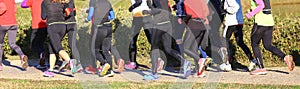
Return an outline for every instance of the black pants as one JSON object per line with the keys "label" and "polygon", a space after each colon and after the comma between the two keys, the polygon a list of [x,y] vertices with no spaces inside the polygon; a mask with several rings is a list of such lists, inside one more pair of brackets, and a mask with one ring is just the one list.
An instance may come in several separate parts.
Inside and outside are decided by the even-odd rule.
{"label": "black pants", "polygon": [[[244,42],[243,39],[243,25],[235,25],[231,26],[227,26],[229,27],[223,31],[223,36],[225,32],[225,40],[224,45],[227,49],[228,47],[228,57],[230,58],[232,58],[230,57],[234,55],[232,54],[231,53],[229,49],[231,49],[229,45],[230,41],[230,37],[232,36],[232,33],[234,33],[235,38],[238,45],[239,46],[241,47],[244,52],[247,56],[250,62],[253,59],[252,54],[250,50]],[[230,62],[231,59],[229,59]]]}
{"label": "black pants", "polygon": [[[105,25],[94,27],[93,28],[93,32],[95,32],[95,34],[93,34],[93,37],[96,36],[95,41],[95,53],[96,59],[100,61],[102,66],[106,63],[107,63],[112,66],[112,58],[109,52],[111,48],[112,34],[112,25],[110,24],[105,24]],[[111,66],[109,70],[112,70],[112,68]]]}
{"label": "black pants", "polygon": [[31,48],[32,50],[40,55],[41,53],[45,51],[44,44],[45,46],[45,42],[47,38],[47,28],[39,28],[37,29],[32,29],[31,38],[30,43],[31,41]]}
{"label": "black pants", "polygon": [[9,45],[11,48],[12,49],[19,54],[20,58],[23,54],[24,56],[24,54],[21,49],[16,43],[16,37],[18,29],[18,26],[17,25],[14,25],[10,26],[0,26],[0,65],[2,65],[2,61],[3,51],[2,47],[4,42],[4,39],[7,32],[8,34],[8,41]]}
{"label": "black pants", "polygon": [[131,34],[132,39],[131,39],[129,47],[129,56],[130,60],[125,60],[126,63],[131,62],[133,62],[137,63],[136,59],[137,49],[137,44],[136,44],[139,33],[142,27],[143,27],[145,33],[149,43],[151,43],[151,34],[149,30],[152,25],[152,18],[151,16],[147,16],[145,17],[133,17],[132,25]]}
{"label": "black pants", "polygon": [[173,49],[172,46],[172,37],[166,32],[162,30],[158,29],[153,29],[152,31],[151,40],[152,38],[151,47],[151,56],[152,70],[153,74],[157,73],[157,63],[158,63],[157,61],[159,57],[161,57],[159,50],[159,46],[162,42],[163,45],[163,49],[164,47],[165,52],[173,57],[178,60],[184,61],[184,59],[178,51]]}
{"label": "black pants", "polygon": [[52,24],[54,25],[49,25],[47,30],[50,40],[49,49],[49,53],[52,54],[58,54],[59,52],[59,51],[63,50],[61,43],[63,38],[65,35],[67,30],[66,29],[66,25],[64,24]]}
{"label": "black pants", "polygon": [[[206,30],[203,22],[199,22],[199,21],[194,19],[190,19],[187,24],[189,29],[186,33],[184,39],[184,51],[186,54],[194,59],[194,63],[198,63],[198,61],[200,58],[200,56],[198,52],[198,47],[200,46],[205,34],[206,34]],[[199,66],[198,65],[194,65],[197,66],[194,68],[198,69]]]}
{"label": "black pants", "polygon": [[71,56],[72,59],[77,59],[79,63],[80,61],[80,57],[76,44],[76,40],[77,30],[78,32],[77,28],[77,24],[67,24],[66,27],[68,35],[68,41],[69,47],[71,51],[72,55]]}
{"label": "black pants", "polygon": [[263,64],[262,57],[259,46],[261,40],[262,40],[264,48],[269,51],[283,59],[284,59],[285,55],[281,50],[274,46],[272,46],[272,38],[273,30],[273,26],[262,26],[255,24],[254,25],[252,31],[251,40],[251,44],[253,51],[254,55],[258,62],[260,68],[264,68]]}

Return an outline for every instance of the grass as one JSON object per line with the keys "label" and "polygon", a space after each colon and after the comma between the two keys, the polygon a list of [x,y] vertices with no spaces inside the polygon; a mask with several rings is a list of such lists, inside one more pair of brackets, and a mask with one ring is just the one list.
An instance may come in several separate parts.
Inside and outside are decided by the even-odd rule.
{"label": "grass", "polygon": [[190,88],[197,89],[208,89],[215,88],[220,89],[218,88],[233,89],[254,89],[252,88],[261,89],[299,89],[300,87],[300,86],[294,86],[296,85],[291,86],[287,85],[263,85],[243,84],[233,84],[213,83],[205,83],[207,84],[199,83],[195,84],[189,83],[162,83],[154,82],[142,83],[122,82],[90,82],[70,81],[44,81],[26,80],[22,80],[4,79],[0,79],[0,88],[19,88],[26,89],[30,88],[30,89],[34,88],[53,89],[80,89],[84,88],[91,89],[108,89],[106,88],[115,89],[192,89]]}

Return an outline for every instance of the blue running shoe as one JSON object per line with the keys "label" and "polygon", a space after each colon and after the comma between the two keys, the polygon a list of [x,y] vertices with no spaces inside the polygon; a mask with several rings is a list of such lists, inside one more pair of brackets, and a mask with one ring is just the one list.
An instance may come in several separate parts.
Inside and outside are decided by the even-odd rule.
{"label": "blue running shoe", "polygon": [[151,73],[152,74],[144,75],[144,80],[148,80],[146,81],[153,80],[157,80],[159,78],[158,74],[154,74],[154,75]]}
{"label": "blue running shoe", "polygon": [[191,73],[191,63],[190,62],[185,60],[184,64],[183,68],[184,66],[183,70],[184,68],[184,78],[190,77],[189,76]]}

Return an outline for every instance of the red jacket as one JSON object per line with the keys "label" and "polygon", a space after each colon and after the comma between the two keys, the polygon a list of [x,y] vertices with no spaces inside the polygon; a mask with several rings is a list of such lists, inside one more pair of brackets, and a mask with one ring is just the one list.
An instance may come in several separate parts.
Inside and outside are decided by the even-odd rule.
{"label": "red jacket", "polygon": [[26,4],[31,8],[32,22],[32,27],[33,29],[44,28],[47,26],[46,23],[46,21],[44,20],[42,20],[41,15],[41,5],[43,0],[28,0]]}
{"label": "red jacket", "polygon": [[209,10],[207,4],[206,5],[206,0],[185,0],[184,2],[184,6],[186,14],[191,15],[193,19],[194,18],[200,18],[205,19],[209,14]]}
{"label": "red jacket", "polygon": [[0,0],[0,1],[4,2],[5,5],[7,10],[6,11],[5,13],[0,16],[0,25],[2,26],[6,26],[17,25],[16,16],[15,17],[17,10],[16,5],[14,0]]}

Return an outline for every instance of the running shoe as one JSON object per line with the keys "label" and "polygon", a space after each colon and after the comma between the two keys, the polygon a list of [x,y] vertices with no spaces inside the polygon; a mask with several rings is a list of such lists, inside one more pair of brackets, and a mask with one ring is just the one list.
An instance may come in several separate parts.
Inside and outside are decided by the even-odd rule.
{"label": "running shoe", "polygon": [[251,60],[251,61],[248,67],[249,71],[251,71],[255,70],[256,63],[257,63],[255,59]]}
{"label": "running shoe", "polygon": [[137,65],[135,64],[137,63],[131,62],[127,64],[125,64],[125,68],[128,69],[135,69]]}
{"label": "running shoe", "polygon": [[183,71],[184,69],[184,78],[187,78],[191,73],[191,63],[189,61],[185,60],[184,64],[183,68],[184,66]]}
{"label": "running shoe", "polygon": [[151,73],[152,74],[144,75],[144,80],[148,81],[151,80],[158,80],[159,77],[158,74],[154,74],[154,75]]}
{"label": "running shoe", "polygon": [[110,67],[111,66],[107,63],[105,63],[104,66],[103,66],[101,71],[99,75],[102,77],[107,73]]}
{"label": "running shoe", "polygon": [[28,57],[26,55],[22,55],[21,60],[22,68],[26,70],[26,69],[28,66]]}
{"label": "running shoe", "polygon": [[267,74],[266,69],[257,69],[255,70],[250,72],[250,75],[266,75]]}
{"label": "running shoe", "polygon": [[53,71],[50,71],[48,70],[44,72],[43,76],[46,77],[54,77],[54,75]]}
{"label": "running shoe", "polygon": [[219,65],[219,69],[222,71],[227,72],[231,71],[232,69],[230,64],[222,63],[223,64]]}
{"label": "running shoe", "polygon": [[69,63],[70,61],[70,66],[72,74],[75,74],[77,72],[76,63],[77,65],[77,60],[75,59],[70,59]]}
{"label": "running shoe", "polygon": [[124,68],[124,65],[125,63],[123,59],[119,59],[118,62],[118,71],[119,73],[123,72]]}
{"label": "running shoe", "polygon": [[76,73],[81,73],[83,69],[81,64],[78,64],[76,67],[77,71],[76,69]]}
{"label": "running shoe", "polygon": [[61,71],[64,69],[65,69],[65,68],[68,64],[69,63],[65,61],[64,60],[58,70]]}
{"label": "running shoe", "polygon": [[289,71],[293,71],[293,70],[295,66],[295,62],[294,64],[293,57],[290,55],[286,55],[284,59],[285,62],[288,67]]}
{"label": "running shoe", "polygon": [[84,71],[85,73],[90,74],[96,74],[97,72],[97,68],[94,68],[94,67],[90,65],[86,67]]}
{"label": "running shoe", "polygon": [[199,68],[196,74],[196,77],[205,77],[205,74],[203,73],[205,69],[206,64],[205,66],[206,62],[207,64],[207,59],[205,58],[200,58],[198,62]]}
{"label": "running shoe", "polygon": [[158,62],[157,71],[161,71],[162,70],[164,65],[164,61],[160,58],[158,58]]}
{"label": "running shoe", "polygon": [[[114,72],[111,70],[110,71],[106,71],[108,72],[102,77],[113,77],[114,76]],[[100,77],[101,77],[101,76],[100,75]]]}

